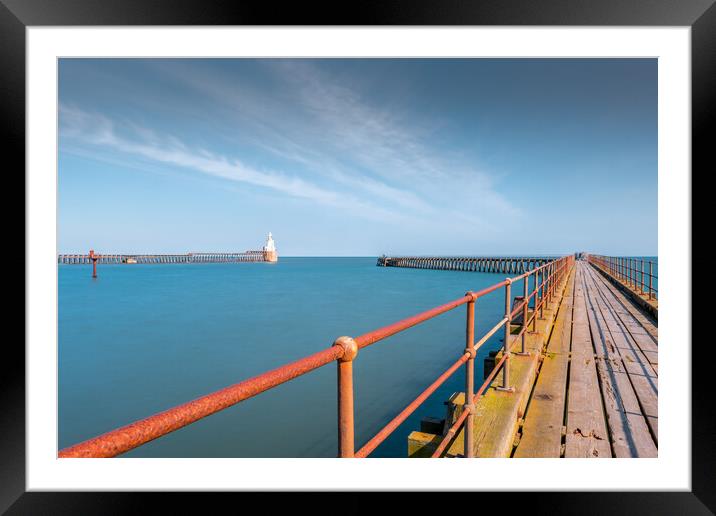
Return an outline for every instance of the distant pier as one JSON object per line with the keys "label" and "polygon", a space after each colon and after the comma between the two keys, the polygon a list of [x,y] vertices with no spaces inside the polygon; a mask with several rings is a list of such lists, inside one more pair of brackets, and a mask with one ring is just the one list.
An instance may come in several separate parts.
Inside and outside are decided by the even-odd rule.
{"label": "distant pier", "polygon": [[269,261],[266,257],[264,251],[249,251],[241,253],[204,253],[170,254],[95,254],[93,258],[90,254],[58,254],[58,263],[65,264],[92,264],[93,259],[99,264],[166,264],[189,263],[222,263],[245,262],[262,262]]}
{"label": "distant pier", "polygon": [[[197,252],[182,254],[99,254],[91,250],[86,254],[58,254],[58,263],[62,264],[79,265],[91,264],[96,269],[97,264],[177,264],[200,263],[232,263],[255,262],[278,262],[278,255],[272,233],[268,233],[266,243],[262,250],[250,250],[243,252]],[[93,277],[97,275],[95,270]]]}
{"label": "distant pier", "polygon": [[380,256],[376,266],[444,270],[497,273],[510,274],[521,274],[556,260],[552,257],[412,257],[406,256],[398,257]]}

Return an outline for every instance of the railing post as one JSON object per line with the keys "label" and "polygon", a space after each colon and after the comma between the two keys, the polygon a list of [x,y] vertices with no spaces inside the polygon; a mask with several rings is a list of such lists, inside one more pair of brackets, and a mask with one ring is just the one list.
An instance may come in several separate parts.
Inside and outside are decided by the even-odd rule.
{"label": "railing post", "polygon": [[563,263],[559,262],[556,266],[555,285],[555,296],[556,298],[557,288],[561,280],[562,274],[562,264]]}
{"label": "railing post", "polygon": [[529,275],[524,277],[523,300],[523,304],[522,317],[523,325],[521,339],[521,349],[518,355],[529,355],[529,352],[526,351],[526,340],[528,307],[529,301],[528,302],[529,288]]}
{"label": "railing post", "polygon": [[511,332],[511,278],[506,278],[505,295],[505,318],[506,318],[504,334],[504,341],[503,352],[505,356],[505,359],[503,367],[503,382],[501,387],[497,387],[498,390],[512,392],[514,391],[514,387],[509,386],[509,373],[511,356],[510,355],[510,344],[509,340]]}
{"label": "railing post", "polygon": [[643,295],[645,291],[644,289],[645,285],[644,276],[645,270],[643,257],[641,260],[641,273],[640,280],[641,286],[640,290]]}
{"label": "railing post", "polygon": [[653,275],[653,270],[652,265],[653,263],[650,259],[649,264],[649,299],[653,299],[652,279]]}
{"label": "railing post", "polygon": [[[543,269],[537,270],[535,281],[535,287],[536,291],[535,298],[535,317],[536,315],[536,310],[539,305],[540,313],[539,317],[543,318],[543,310],[541,305],[542,291],[542,285]],[[536,324],[536,316],[535,318],[535,326]]]}
{"label": "railing post", "polygon": [[474,334],[475,326],[475,298],[472,292],[467,293],[471,298],[467,305],[466,336],[466,343],[465,352],[470,355],[466,363],[465,392],[465,402],[463,410],[469,411],[464,424],[464,457],[469,458],[474,458],[473,447],[473,435],[474,413],[475,408],[474,403],[474,360],[476,355]]}
{"label": "railing post", "polygon": [[532,323],[532,331],[535,332],[536,330],[537,313],[538,299],[538,285],[537,281],[538,277],[538,272],[534,272],[534,287],[533,291],[534,297],[534,303]]}
{"label": "railing post", "polygon": [[623,279],[626,284],[628,284],[628,260],[626,257],[622,259],[623,261]]}
{"label": "railing post", "polygon": [[333,345],[343,347],[343,355],[337,359],[338,385],[338,456],[342,458],[350,458],[354,457],[354,410],[353,377],[352,363],[358,351],[357,343],[350,337],[344,336],[337,338]]}
{"label": "railing post", "polygon": [[552,302],[555,296],[556,290],[556,286],[558,269],[558,265],[554,262],[553,261],[552,272],[551,290],[550,295],[550,302]]}
{"label": "railing post", "polygon": [[540,317],[544,319],[544,308],[546,297],[546,288],[545,290],[546,274],[547,268],[545,268],[540,271]]}
{"label": "railing post", "polygon": [[557,262],[555,265],[555,277],[554,294],[555,298],[557,295],[557,291],[559,283],[561,279],[561,276],[562,266],[561,262]]}

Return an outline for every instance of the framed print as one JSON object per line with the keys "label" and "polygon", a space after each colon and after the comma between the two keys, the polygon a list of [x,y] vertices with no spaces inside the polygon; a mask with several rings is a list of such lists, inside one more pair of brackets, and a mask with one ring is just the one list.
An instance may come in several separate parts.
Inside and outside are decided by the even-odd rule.
{"label": "framed print", "polygon": [[437,508],[452,491],[512,491],[538,512],[706,514],[713,510],[713,416],[704,339],[691,338],[691,171],[711,165],[706,134],[713,123],[716,9],[708,2],[610,2],[581,6],[565,2],[440,3],[368,3],[351,16],[320,6],[277,8],[251,2],[111,3],[2,0],[3,119],[9,150],[26,173],[25,347],[6,345],[8,363],[17,364],[3,376],[2,508],[10,513],[134,510],[138,492],[175,491],[431,491]]}

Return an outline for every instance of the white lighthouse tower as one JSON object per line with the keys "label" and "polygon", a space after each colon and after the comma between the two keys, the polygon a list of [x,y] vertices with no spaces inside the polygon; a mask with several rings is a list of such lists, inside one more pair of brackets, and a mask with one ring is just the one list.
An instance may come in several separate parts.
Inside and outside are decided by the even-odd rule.
{"label": "white lighthouse tower", "polygon": [[272,237],[272,233],[269,231],[265,246],[263,247],[264,259],[269,262],[277,262],[278,258],[277,252],[274,241]]}

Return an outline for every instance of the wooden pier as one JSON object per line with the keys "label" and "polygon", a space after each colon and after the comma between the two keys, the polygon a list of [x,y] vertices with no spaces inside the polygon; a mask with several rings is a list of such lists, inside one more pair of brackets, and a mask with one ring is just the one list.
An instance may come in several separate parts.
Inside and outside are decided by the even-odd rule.
{"label": "wooden pier", "polygon": [[278,254],[271,231],[267,236],[266,243],[261,250],[250,250],[243,252],[193,252],[185,254],[118,254],[114,253],[100,254],[91,249],[88,254],[58,254],[58,264],[79,265],[91,264],[93,268],[92,277],[97,278],[97,264],[182,264],[205,263],[231,263],[254,262],[267,262],[274,263],[278,261]]}
{"label": "wooden pier", "polygon": [[[593,266],[584,261],[577,261],[559,290],[562,295],[547,307],[527,341],[528,356],[512,355],[511,383],[516,387],[512,393],[496,390],[502,384],[501,373],[496,376],[489,389],[476,405],[472,431],[476,457],[543,457],[560,458],[656,457],[658,453],[658,331],[656,321],[644,309]],[[456,393],[446,402],[447,412],[444,420],[426,419],[419,431],[411,433],[408,441],[409,455],[415,457],[431,456],[446,430],[460,416],[464,402],[464,393]],[[443,456],[459,457],[464,449],[464,430],[461,430]]]}
{"label": "wooden pier", "polygon": [[[469,291],[455,299],[355,337],[341,335],[330,346],[302,358],[61,450],[58,457],[114,457],[331,363],[336,363],[338,457],[367,458],[455,372],[464,371],[466,392],[456,392],[446,401],[447,411],[444,418],[423,418],[420,429],[407,436],[409,457],[598,458],[657,457],[658,451],[658,323],[625,288],[643,286],[644,282],[618,283],[610,279],[610,256],[594,261],[582,253],[555,258],[480,258],[380,257],[378,265],[391,266],[520,273],[475,292]],[[369,439],[356,449],[354,412],[353,361],[364,354],[358,351],[455,309],[465,309],[465,347],[449,367]],[[504,315],[486,333],[475,335],[477,302],[497,290],[504,294]],[[475,362],[479,348],[495,335],[503,335],[499,350],[485,359],[485,377],[478,387],[475,380]],[[225,260],[227,255],[200,254],[208,260]],[[90,250],[89,260],[99,258]]]}
{"label": "wooden pier", "polygon": [[377,262],[377,266],[443,270],[447,270],[512,274],[520,274],[555,260],[551,257],[396,257],[380,256]]}
{"label": "wooden pier", "polygon": [[182,254],[94,254],[94,259],[90,254],[58,254],[58,264],[92,264],[93,259],[99,264],[168,264],[191,263],[230,263],[271,261],[266,256],[265,251],[248,251],[241,253],[207,253],[203,252]]}

